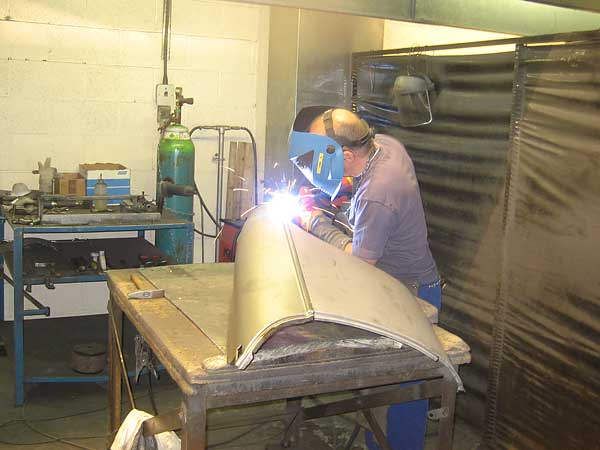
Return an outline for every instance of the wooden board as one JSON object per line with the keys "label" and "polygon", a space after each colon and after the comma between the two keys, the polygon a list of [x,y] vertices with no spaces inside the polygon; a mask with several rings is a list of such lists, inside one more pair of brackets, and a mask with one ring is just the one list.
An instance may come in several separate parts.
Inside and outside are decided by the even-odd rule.
{"label": "wooden board", "polygon": [[233,141],[230,143],[229,162],[227,173],[227,188],[226,197],[225,218],[233,220],[240,219],[242,214],[254,205],[254,158],[251,143]]}

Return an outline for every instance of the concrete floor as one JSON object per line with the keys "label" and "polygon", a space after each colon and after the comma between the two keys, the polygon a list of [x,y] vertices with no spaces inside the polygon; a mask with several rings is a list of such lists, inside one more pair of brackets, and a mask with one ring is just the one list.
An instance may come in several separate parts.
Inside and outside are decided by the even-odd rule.
{"label": "concrete floor", "polygon": [[[0,357],[0,449],[26,448],[33,450],[49,450],[75,448],[85,448],[98,450],[107,448],[107,398],[105,385],[96,383],[40,384],[27,386],[25,406],[20,408],[14,408],[12,352],[11,337],[12,323],[0,322],[0,334],[6,343],[7,355]],[[223,418],[244,417],[282,412],[285,407],[283,401],[254,406],[211,411],[209,415],[209,444],[211,448],[261,450],[277,445],[282,436],[283,424],[278,422],[242,427],[224,427]],[[82,318],[60,319],[46,319],[43,323],[28,326],[26,343],[38,343],[30,353],[37,361],[49,365],[49,361],[56,362],[57,367],[65,367],[59,360],[65,359],[64,347],[70,348],[74,341],[81,342],[87,333],[89,340],[102,340],[106,333],[106,315]],[[326,418],[304,423],[299,448],[315,450],[344,448],[354,427],[353,416]],[[153,381],[153,390],[159,412],[164,412],[179,406],[179,394],[175,383],[163,372],[160,380]],[[453,450],[476,450],[479,440],[479,432],[457,419]],[[138,409],[152,412],[145,376],[140,385],[134,388]],[[435,441],[435,423],[429,427],[426,449],[433,449]],[[351,449],[363,449],[362,439],[357,439]],[[41,366],[35,361],[29,361],[32,367]],[[124,409],[130,408],[125,395]]]}

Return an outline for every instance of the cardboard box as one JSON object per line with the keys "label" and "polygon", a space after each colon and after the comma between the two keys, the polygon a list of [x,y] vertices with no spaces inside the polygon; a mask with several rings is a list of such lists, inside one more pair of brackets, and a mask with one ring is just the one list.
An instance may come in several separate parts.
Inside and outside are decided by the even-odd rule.
{"label": "cardboard box", "polygon": [[[102,175],[103,180],[107,185],[108,191],[108,195],[130,195],[130,170],[121,164],[115,163],[94,163],[90,164],[79,164],[80,173],[85,179],[85,187],[86,193],[84,194],[89,196],[94,195],[94,191],[95,185]],[[122,200],[109,200],[107,205],[119,205]]]}
{"label": "cardboard box", "polygon": [[72,196],[86,196],[86,188],[85,179],[78,173],[59,173],[57,177],[54,178],[54,193],[59,195]]}

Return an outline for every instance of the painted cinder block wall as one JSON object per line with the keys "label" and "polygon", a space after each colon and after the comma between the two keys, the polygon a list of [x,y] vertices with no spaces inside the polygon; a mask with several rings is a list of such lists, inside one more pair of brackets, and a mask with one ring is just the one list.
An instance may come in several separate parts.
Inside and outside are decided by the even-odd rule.
{"label": "painted cinder block wall", "polygon": [[[48,155],[60,171],[75,171],[80,162],[110,161],[121,162],[132,169],[132,191],[154,194],[156,133],[154,87],[162,78],[161,45],[162,0],[0,0],[0,133],[2,140],[0,171],[0,188],[7,189],[15,182],[22,181],[34,188],[38,178],[30,172]],[[169,82],[183,86],[185,95],[194,97],[196,103],[183,111],[183,123],[189,126],[216,123],[247,126],[256,134],[261,164],[264,152],[269,16],[268,7],[237,3],[199,0],[178,0],[173,2],[172,34],[169,74]],[[494,38],[501,36],[492,33],[391,21],[385,21],[384,49]],[[51,307],[53,317],[103,313],[106,307],[107,289],[102,283],[83,285],[63,285],[52,291],[36,286],[33,293]],[[210,206],[214,209],[216,165],[211,160],[217,148],[215,135],[205,131],[195,135],[197,182]],[[6,318],[12,318],[12,291],[6,287]],[[196,261],[200,254],[199,240],[195,242]],[[207,240],[207,257],[213,253]],[[246,137],[231,133],[230,139]],[[259,163],[259,180],[263,167]]]}
{"label": "painted cinder block wall", "polygon": [[[0,0],[0,133],[1,139],[0,188],[8,189],[19,180],[37,188],[37,177],[30,172],[48,155],[59,171],[76,171],[79,163],[102,161],[119,162],[131,168],[133,193],[144,191],[154,196],[157,131],[154,97],[155,85],[162,81],[161,41],[163,0]],[[169,64],[169,82],[184,87],[184,95],[194,97],[194,105],[185,109],[182,121],[187,125],[225,124],[246,126],[256,134],[261,162],[264,148],[269,16],[267,7],[229,2],[194,0],[173,1],[171,53]],[[72,315],[102,313],[106,311],[107,289],[102,283],[58,287],[52,291],[37,287],[32,292],[51,307],[53,317]],[[210,206],[214,209],[216,166],[211,159],[217,148],[215,133],[196,134],[196,176],[199,187]],[[12,292],[6,288],[7,317],[12,317]],[[195,253],[198,261],[200,249],[197,239]],[[209,240],[206,255],[213,254]],[[233,140],[245,136],[230,134]],[[259,162],[259,179],[263,165]]]}

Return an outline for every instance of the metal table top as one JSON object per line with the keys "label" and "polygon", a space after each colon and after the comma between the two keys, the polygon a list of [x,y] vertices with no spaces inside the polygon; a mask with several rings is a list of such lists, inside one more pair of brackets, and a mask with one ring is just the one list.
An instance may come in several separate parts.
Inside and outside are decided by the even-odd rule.
{"label": "metal table top", "polygon": [[[410,348],[399,348],[394,341],[360,330],[333,324],[313,323],[289,327],[274,335],[257,353],[254,360],[245,371],[226,364],[224,353],[233,283],[233,264],[192,264],[142,269],[143,275],[165,291],[165,297],[151,300],[129,300],[127,294],[137,289],[130,279],[131,270],[108,271],[108,281],[113,300],[151,345],[158,357],[183,389],[217,380],[267,376],[270,369],[288,368],[289,373],[297,371],[299,363],[305,371],[308,364],[326,362],[339,368],[348,368],[356,364],[357,359],[369,360],[363,370],[389,370],[399,359],[418,360],[421,366],[429,369],[440,365]],[[438,327],[433,328],[453,364],[458,365],[470,362],[469,347],[461,339]],[[390,358],[390,354],[403,357]]]}

